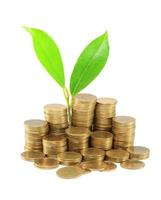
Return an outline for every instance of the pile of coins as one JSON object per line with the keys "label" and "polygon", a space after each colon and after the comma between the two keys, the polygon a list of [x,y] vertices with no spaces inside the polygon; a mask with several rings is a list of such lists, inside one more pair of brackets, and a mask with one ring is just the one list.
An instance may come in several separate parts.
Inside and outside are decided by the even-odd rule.
{"label": "pile of coins", "polygon": [[81,153],[83,156],[84,161],[89,161],[102,162],[104,159],[105,155],[105,151],[101,149],[93,148],[89,148],[82,150]]}
{"label": "pile of coins", "polygon": [[82,155],[81,154],[76,152],[68,151],[69,152],[64,152],[57,155],[57,158],[60,163],[60,164],[68,166],[73,165],[79,164],[80,163],[82,159]]}
{"label": "pile of coins", "polygon": [[92,128],[94,113],[96,101],[96,96],[89,94],[79,94],[75,96],[74,96],[72,100],[72,115],[71,122],[72,126],[79,127],[85,127],[90,129]]}
{"label": "pile of coins", "polygon": [[67,149],[67,140],[65,136],[59,135],[50,135],[43,137],[43,150],[44,154],[48,156],[57,155],[58,153],[65,152]]}
{"label": "pile of coins", "polygon": [[133,117],[127,116],[118,116],[114,118],[113,119],[112,124],[113,122],[112,132],[114,136],[114,148],[123,148],[125,149],[130,146],[133,146],[134,142],[135,134],[135,119]]}
{"label": "pile of coins", "polygon": [[88,148],[89,142],[90,132],[88,128],[78,127],[69,127],[69,128],[65,130],[68,140],[68,147],[69,151],[76,151],[80,152],[83,148],[84,149]]}
{"label": "pile of coins", "polygon": [[25,151],[32,151],[43,152],[43,148],[42,139],[44,136],[48,134],[48,123],[46,121],[37,119],[31,119],[33,120],[28,120],[24,122],[25,132],[25,148],[24,146]]}
{"label": "pile of coins", "polygon": [[92,171],[98,171],[103,172],[116,170],[118,162],[122,168],[131,170],[142,169],[145,165],[142,160],[149,158],[150,151],[148,148],[141,146],[134,146],[135,128],[135,118],[128,116],[115,116],[116,112],[116,107],[117,101],[112,98],[102,98],[96,99],[96,96],[88,94],[78,94],[72,98],[72,109],[71,124],[68,128],[68,122],[67,109],[64,105],[58,104],[49,104],[44,107],[45,121],[36,119],[24,121],[25,131],[25,151],[21,155],[23,160],[34,162],[34,166],[43,169],[54,169],[59,167],[59,165],[66,165],[56,171],[57,175],[62,178],[67,179],[76,178],[89,173]]}
{"label": "pile of coins", "polygon": [[64,134],[65,130],[68,126],[68,123],[67,110],[66,106],[59,104],[47,104],[49,105],[45,105],[44,108],[45,119],[48,123],[49,124],[49,128],[50,134],[59,135]]}
{"label": "pile of coins", "polygon": [[94,131],[96,132],[92,132],[91,137],[91,146],[97,148],[103,149],[104,150],[108,150],[112,148],[113,142],[113,134],[109,132],[103,131]]}
{"label": "pile of coins", "polygon": [[94,130],[103,131],[111,131],[112,129],[112,118],[115,117],[116,113],[116,108],[117,100],[116,100],[112,98],[98,98],[97,101],[95,109],[94,124]]}

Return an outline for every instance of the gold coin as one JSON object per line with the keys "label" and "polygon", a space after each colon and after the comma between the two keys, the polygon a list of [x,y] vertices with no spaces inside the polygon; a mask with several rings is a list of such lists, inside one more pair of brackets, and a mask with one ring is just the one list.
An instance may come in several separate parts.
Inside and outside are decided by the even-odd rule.
{"label": "gold coin", "polygon": [[73,99],[75,100],[76,99],[80,101],[81,102],[87,102],[92,101],[96,101],[97,98],[95,98],[97,97],[91,94],[83,93],[79,94],[76,95],[76,97],[75,95]]}
{"label": "gold coin", "polygon": [[113,134],[109,132],[103,131],[96,131],[91,134],[91,138],[93,138],[99,140],[103,140],[111,138],[113,138]]}
{"label": "gold coin", "polygon": [[103,98],[98,98],[97,101],[97,103],[101,104],[105,105],[103,104],[110,105],[115,105],[117,102],[117,100],[112,98],[101,97]]}
{"label": "gold coin", "polygon": [[24,121],[24,124],[26,128],[31,129],[36,129],[43,128],[47,126],[47,122],[43,120],[35,119],[30,119],[32,120],[28,120]]}
{"label": "gold coin", "polygon": [[66,111],[67,110],[66,106],[65,106],[61,104],[48,104],[44,106],[44,110],[47,112],[56,112],[57,113],[62,111]]}
{"label": "gold coin", "polygon": [[68,179],[78,178],[79,177],[83,174],[81,169],[77,167],[73,166],[67,166],[69,167],[64,167],[57,170],[56,174],[61,178]]}
{"label": "gold coin", "polygon": [[105,151],[101,149],[93,148],[88,148],[86,149],[81,151],[81,153],[85,158],[89,157],[87,158],[91,157],[89,158],[94,157],[104,157],[105,153]]}
{"label": "gold coin", "polygon": [[145,165],[142,161],[136,160],[128,160],[123,162],[119,165],[122,167],[122,168],[134,170],[143,168]]}
{"label": "gold coin", "polygon": [[82,158],[81,154],[76,152],[68,151],[69,152],[64,152],[57,155],[57,159],[61,162],[66,161],[76,162],[80,162]]}
{"label": "gold coin", "polygon": [[118,116],[114,118],[113,119],[113,123],[119,125],[119,126],[127,124],[128,125],[134,124],[135,122],[135,118],[128,116]]}
{"label": "gold coin", "polygon": [[104,161],[106,165],[106,168],[101,171],[111,171],[116,169],[117,167],[118,166],[114,163],[109,161]]}
{"label": "gold coin", "polygon": [[89,161],[102,162],[104,160],[104,156],[100,157],[84,157],[84,161]]}
{"label": "gold coin", "polygon": [[148,148],[141,146],[130,146],[132,147],[128,147],[127,150],[130,154],[130,158],[135,159],[147,159],[149,157],[150,151]]}
{"label": "gold coin", "polygon": [[117,162],[121,162],[126,161],[129,157],[129,153],[127,151],[120,149],[110,149],[112,150],[106,151],[106,155],[109,160],[112,161]]}
{"label": "gold coin", "polygon": [[21,153],[21,158],[27,161],[33,161],[44,158],[45,155],[41,152],[26,151],[26,152]]}
{"label": "gold coin", "polygon": [[68,134],[67,135],[75,137],[84,137],[85,136],[86,137],[90,135],[90,132],[88,128],[78,127],[70,127],[68,128],[64,131]]}
{"label": "gold coin", "polygon": [[45,157],[47,158],[43,158],[35,161],[34,164],[36,167],[44,169],[53,169],[58,167],[59,165],[58,161],[55,159],[49,158]]}
{"label": "gold coin", "polygon": [[90,161],[83,161],[80,165],[81,168],[88,170],[97,171],[101,171],[105,169],[106,167],[106,163],[102,162]]}
{"label": "gold coin", "polygon": [[66,144],[66,137],[62,135],[49,135],[44,137],[43,138],[43,143],[60,144]]}

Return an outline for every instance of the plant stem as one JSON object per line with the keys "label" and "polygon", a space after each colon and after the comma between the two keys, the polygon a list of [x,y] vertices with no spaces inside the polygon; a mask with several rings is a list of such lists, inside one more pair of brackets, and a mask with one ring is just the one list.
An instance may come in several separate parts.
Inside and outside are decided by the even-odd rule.
{"label": "plant stem", "polygon": [[69,124],[71,124],[71,112],[70,99],[70,95],[68,90],[65,86],[63,89],[64,96],[66,101],[67,107],[67,111]]}

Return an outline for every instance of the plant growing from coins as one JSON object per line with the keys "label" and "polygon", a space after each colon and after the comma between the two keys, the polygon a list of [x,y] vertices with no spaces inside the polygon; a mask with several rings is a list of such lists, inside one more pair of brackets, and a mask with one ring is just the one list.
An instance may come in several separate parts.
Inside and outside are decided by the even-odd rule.
{"label": "plant growing from coins", "polygon": [[71,104],[70,99],[91,83],[98,75],[104,67],[107,61],[109,53],[109,45],[107,32],[98,37],[86,46],[82,52],[77,60],[70,78],[70,93],[66,86],[65,79],[64,68],[62,58],[58,46],[49,34],[42,30],[34,28],[24,27],[32,36],[33,44],[35,52],[39,60],[42,65],[51,76],[59,85],[62,88],[66,102],[68,112],[69,120],[70,122],[71,111],[70,106]]}

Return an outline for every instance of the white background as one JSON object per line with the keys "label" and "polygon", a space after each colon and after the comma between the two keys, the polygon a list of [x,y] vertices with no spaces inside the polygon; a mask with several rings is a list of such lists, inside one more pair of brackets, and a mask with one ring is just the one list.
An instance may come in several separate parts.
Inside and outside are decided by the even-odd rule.
{"label": "white background", "polygon": [[[160,70],[161,68],[161,25],[160,21],[161,17],[161,8],[160,1],[154,0],[90,0],[47,0],[43,1],[39,0],[0,0],[0,102],[0,114],[1,118],[0,129],[0,152],[1,156],[0,173],[0,199],[15,199],[19,200],[38,199],[83,199],[132,199],[150,199],[154,198],[159,199],[160,195],[161,165],[160,159],[161,147],[161,132],[160,128],[161,98],[160,94],[161,76]],[[39,170],[31,164],[20,159],[20,154],[23,150],[24,142],[24,136],[23,121],[32,118],[43,118],[43,105],[54,102],[64,103],[63,93],[59,87],[45,71],[41,66],[34,53],[30,36],[20,27],[23,25],[40,28],[50,33],[59,46],[63,58],[68,85],[71,72],[75,62],[78,56],[86,44],[107,30],[109,35],[110,47],[110,54],[107,65],[97,79],[82,92],[93,93],[99,97],[106,96],[118,99],[117,112],[118,115],[130,115],[136,117],[137,126],[136,133],[136,140],[135,144],[147,146],[151,149],[151,155],[150,159],[145,161],[146,166],[143,170],[133,171],[124,170],[119,167],[114,173],[103,173],[95,172],[74,180],[64,180],[57,177],[54,170],[48,171]]]}

